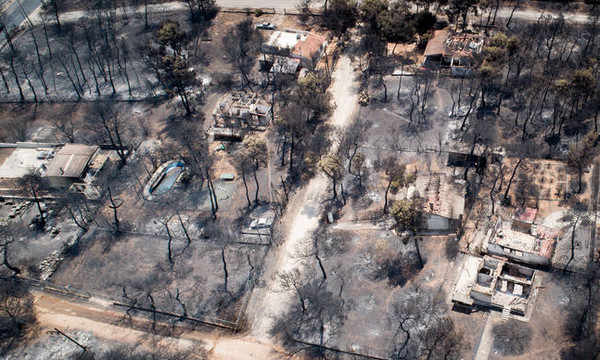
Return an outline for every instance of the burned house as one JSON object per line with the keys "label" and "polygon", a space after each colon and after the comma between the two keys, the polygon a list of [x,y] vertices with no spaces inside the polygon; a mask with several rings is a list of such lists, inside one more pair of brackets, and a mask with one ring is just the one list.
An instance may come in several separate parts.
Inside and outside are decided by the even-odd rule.
{"label": "burned house", "polygon": [[454,33],[447,29],[443,29],[434,31],[428,43],[424,52],[424,59],[423,67],[435,69],[440,68],[450,68],[452,76],[470,76],[472,72],[471,68],[474,66],[476,57],[482,50],[485,38],[483,35],[463,32],[461,33]]}
{"label": "burned house", "polygon": [[480,144],[452,143],[449,147],[447,165],[451,166],[468,167],[466,166],[481,167],[486,167],[487,148]]}
{"label": "burned house", "polygon": [[326,38],[320,35],[309,32],[297,30],[283,30],[279,31],[274,31],[267,41],[261,47],[262,54],[259,60],[262,69],[274,72],[280,72],[288,74],[294,74],[301,68],[314,68],[319,62],[324,53],[327,46]]}
{"label": "burned house", "polygon": [[68,187],[75,182],[82,182],[88,168],[96,154],[99,150],[99,146],[91,146],[76,144],[67,144],[55,153],[53,158],[50,162],[46,169],[45,174],[49,181],[51,186],[55,188]]}
{"label": "burned house", "polygon": [[457,181],[453,179],[445,174],[436,174],[432,176],[418,176],[415,182],[415,189],[424,200],[424,207],[425,219],[424,230],[434,232],[454,232],[460,227],[464,213],[466,188],[464,181]]}
{"label": "burned house", "polygon": [[490,229],[483,244],[483,249],[486,253],[504,257],[511,260],[522,263],[535,266],[549,266],[557,244],[561,234],[560,230],[545,226],[534,224],[536,211],[535,209],[527,208],[516,210],[512,222],[499,220],[494,228]]}
{"label": "burned house", "polygon": [[225,95],[219,99],[212,115],[214,122],[208,132],[214,140],[237,141],[241,141],[243,136],[243,130],[265,130],[270,123],[272,118],[271,107],[268,102],[260,98],[257,94],[249,92],[234,91]]}
{"label": "burned house", "polygon": [[481,258],[468,255],[459,271],[452,297],[452,302],[459,305],[468,307],[479,306],[502,312],[504,318],[508,318],[511,314],[521,316],[527,316],[530,312],[532,305],[530,300],[534,292],[536,280],[536,270],[519,265],[510,263],[504,260],[488,256]]}
{"label": "burned house", "polygon": [[517,209],[512,217],[512,227],[513,229],[527,233],[531,231],[531,228],[535,220],[537,213],[537,209],[528,207],[522,207]]}
{"label": "burned house", "polygon": [[4,144],[0,149],[0,155],[5,154],[0,165],[0,183],[3,184],[2,195],[14,195],[18,193],[16,184],[17,180],[32,171],[48,179],[50,187],[54,189],[64,189],[69,188],[74,191],[83,193],[90,198],[99,195],[95,185],[101,177],[107,173],[107,169],[110,165],[110,151],[102,151],[100,147],[76,144],[17,143],[15,144]]}

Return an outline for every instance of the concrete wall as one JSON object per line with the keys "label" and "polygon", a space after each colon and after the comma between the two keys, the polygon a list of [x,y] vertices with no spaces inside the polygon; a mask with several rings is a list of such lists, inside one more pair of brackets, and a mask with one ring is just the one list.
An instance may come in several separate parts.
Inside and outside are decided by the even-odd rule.
{"label": "concrete wall", "polygon": [[52,188],[68,188],[75,181],[80,179],[61,177],[48,177],[48,180]]}
{"label": "concrete wall", "polygon": [[478,292],[473,290],[472,292],[471,290],[471,297],[477,302],[484,305],[491,305],[491,295],[486,294]]}
{"label": "concrete wall", "polygon": [[510,249],[501,247],[497,244],[489,243],[487,249],[488,253],[507,257],[514,260],[527,264],[544,266],[549,264],[550,260],[539,255],[531,253],[523,252],[521,257],[515,254],[510,252]]}
{"label": "concrete wall", "polygon": [[449,230],[450,228],[450,220],[447,218],[438,215],[432,214],[427,214],[426,217],[426,229],[429,230]]}

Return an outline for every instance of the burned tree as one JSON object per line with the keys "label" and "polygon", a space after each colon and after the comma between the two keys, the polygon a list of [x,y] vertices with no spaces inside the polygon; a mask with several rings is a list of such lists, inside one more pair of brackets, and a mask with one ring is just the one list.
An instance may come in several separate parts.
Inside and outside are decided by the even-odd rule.
{"label": "burned tree", "polygon": [[215,0],[185,0],[185,4],[186,3],[190,12],[190,15],[192,22],[196,22],[207,21],[211,20],[217,14],[218,8]]}
{"label": "burned tree", "polygon": [[261,34],[255,29],[250,18],[240,22],[228,30],[222,41],[228,60],[240,74],[244,80],[246,87],[253,91],[250,73],[254,65],[256,57],[259,53],[262,42]]}
{"label": "burned tree", "polygon": [[594,132],[591,132],[586,135],[581,143],[571,145],[568,152],[567,163],[570,167],[576,170],[578,177],[578,186],[577,195],[583,191],[583,174],[586,168],[592,163],[595,153],[595,149],[598,138],[598,133]]}
{"label": "burned tree", "polygon": [[250,208],[252,204],[249,193],[249,190],[246,177],[248,172],[252,170],[252,162],[248,155],[246,151],[242,151],[237,159],[235,163],[236,167],[241,174],[242,180],[244,186],[246,201],[247,199],[248,208]]}
{"label": "burned tree", "polygon": [[265,165],[268,161],[268,154],[266,141],[257,137],[248,137],[244,139],[242,144],[244,147],[244,158],[249,160],[253,163],[252,169],[256,187],[254,203],[258,205],[259,183],[257,176],[257,172],[261,166]]}
{"label": "burned tree", "polygon": [[113,196],[110,185],[106,187],[109,198],[109,202],[108,206],[113,212],[113,224],[115,232],[115,236],[119,236],[121,233],[121,222],[118,215],[118,209],[122,206],[123,202],[122,200]]}
{"label": "burned tree", "polygon": [[494,338],[493,345],[493,349],[504,356],[511,356],[523,354],[529,346],[532,339],[532,330],[526,323],[519,321],[511,321],[513,322],[499,324],[494,326],[493,331]]}
{"label": "burned tree", "polygon": [[299,343],[314,344],[315,348],[308,348],[314,355],[322,354],[324,348],[346,319],[343,313],[344,302],[340,295],[327,290],[322,281],[316,279],[301,285],[302,280],[298,273],[281,273],[282,286],[295,291],[297,298],[290,311],[276,321],[270,333],[284,341],[285,346],[294,347]]}
{"label": "burned tree", "polygon": [[49,184],[47,179],[34,170],[31,170],[18,180],[19,187],[23,195],[28,197],[32,197],[37,207],[38,213],[37,225],[42,229],[46,226],[45,210],[42,207],[42,196],[49,188]]}
{"label": "burned tree", "polygon": [[115,150],[120,159],[120,163],[123,167],[126,164],[129,151],[129,129],[126,123],[113,108],[111,104],[102,102],[96,102],[93,106],[91,110],[92,117],[88,120],[96,131],[101,137],[103,139],[109,142],[110,146]]}
{"label": "burned tree", "polygon": [[390,323],[395,332],[390,359],[410,359],[414,358],[441,359],[460,359],[465,346],[462,333],[456,330],[452,320],[446,312],[443,297],[443,292],[424,289],[414,289],[391,305],[392,312]]}
{"label": "burned tree", "polygon": [[2,264],[4,266],[16,276],[22,273],[21,269],[14,265],[9,259],[9,248],[8,250],[9,245],[15,242],[15,238],[11,236],[9,229],[4,226],[0,226],[0,247],[2,250],[3,261]]}
{"label": "burned tree", "polygon": [[12,279],[0,279],[0,355],[4,355],[9,350],[13,348],[32,326],[37,322],[33,308],[33,298],[24,285],[16,280]]}
{"label": "burned tree", "polygon": [[346,127],[339,131],[339,135],[338,136],[340,140],[339,150],[343,155],[348,164],[348,173],[353,174],[352,170],[353,160],[360,147],[364,145],[368,137],[368,132],[372,124],[372,122],[368,120],[364,120],[359,118],[354,118]]}

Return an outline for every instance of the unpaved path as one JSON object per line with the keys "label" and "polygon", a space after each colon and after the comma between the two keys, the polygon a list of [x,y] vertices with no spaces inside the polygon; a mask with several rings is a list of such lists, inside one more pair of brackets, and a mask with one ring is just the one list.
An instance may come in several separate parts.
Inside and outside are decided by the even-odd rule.
{"label": "unpaved path", "polygon": [[[172,346],[188,349],[198,343],[204,343],[215,359],[231,360],[244,359],[281,359],[290,357],[283,349],[272,343],[269,332],[274,318],[286,310],[294,296],[292,292],[282,289],[276,275],[268,278],[266,287],[255,289],[249,309],[249,313],[256,320],[251,326],[250,334],[238,335],[216,331],[185,331],[176,338],[163,336],[160,340]],[[69,331],[92,331],[96,336],[109,340],[134,344],[139,344],[149,337],[147,333],[119,323],[126,313],[113,307],[111,303],[97,299],[91,299],[86,302],[77,303],[42,293],[35,293],[35,306],[39,323],[42,328],[49,329],[56,328]],[[277,274],[282,271],[303,270],[302,261],[312,245],[311,235],[318,226],[324,199],[329,197],[328,179],[319,174],[290,201],[285,219],[289,219],[289,231],[276,256],[277,261],[265,273]],[[334,100],[338,105],[330,121],[337,126],[343,126],[351,119],[357,106],[356,85],[354,81],[354,72],[349,58],[342,56],[333,75],[331,90]],[[149,321],[136,319],[137,323]],[[337,145],[333,145],[332,152],[336,149]]]}
{"label": "unpaved path", "polygon": [[493,343],[493,337],[492,330],[494,325],[498,320],[492,316],[488,316],[485,327],[478,344],[476,350],[473,360],[487,360],[491,351]]}
{"label": "unpaved path", "polygon": [[[91,300],[90,303],[76,303],[46,294],[34,293],[36,314],[40,327],[48,329],[58,328],[63,331],[92,331],[94,335],[107,340],[134,345],[144,344],[148,339],[148,332],[132,329],[126,325],[120,326],[119,322],[123,317],[125,313],[114,308],[110,304]],[[237,336],[227,332],[208,332],[196,330],[186,330],[177,337],[160,336],[160,343],[184,350],[192,349],[195,345],[203,343],[211,352],[214,359],[221,360],[248,359],[281,359],[286,358],[286,354],[282,351],[277,350],[276,346],[267,342],[260,342],[248,336],[241,335]],[[139,319],[136,323],[140,323]]]}
{"label": "unpaved path", "polygon": [[388,221],[383,221],[375,223],[369,221],[365,221],[357,222],[358,221],[350,222],[337,222],[331,226],[332,229],[348,231],[373,230],[387,230],[391,229],[394,223],[393,220],[386,220]]}
{"label": "unpaved path", "polygon": [[[354,113],[358,107],[358,89],[354,72],[350,58],[342,54],[336,65],[336,69],[332,75],[332,84],[330,90],[333,97],[334,104],[336,105],[331,121],[334,126],[342,127],[350,121]],[[334,145],[333,153],[338,145]]]}
{"label": "unpaved path", "polygon": [[[266,340],[270,338],[269,332],[275,319],[287,310],[295,296],[293,290],[282,287],[278,274],[294,271],[302,273],[304,266],[304,261],[310,254],[312,247],[312,235],[318,227],[324,199],[329,198],[329,181],[324,175],[318,174],[303,188],[296,195],[291,201],[283,218],[283,224],[289,224],[289,229],[284,241],[277,250],[276,261],[263,273],[267,276],[265,288],[255,288],[249,308],[248,315],[254,322],[251,327],[251,335],[260,340]],[[353,117],[358,105],[357,87],[353,68],[350,59],[346,56],[341,56],[332,75],[332,84],[330,88],[333,98],[333,102],[337,105],[331,119],[333,125],[341,127],[348,123]],[[335,152],[337,145],[335,141],[330,152]],[[334,131],[331,136],[336,136]]]}

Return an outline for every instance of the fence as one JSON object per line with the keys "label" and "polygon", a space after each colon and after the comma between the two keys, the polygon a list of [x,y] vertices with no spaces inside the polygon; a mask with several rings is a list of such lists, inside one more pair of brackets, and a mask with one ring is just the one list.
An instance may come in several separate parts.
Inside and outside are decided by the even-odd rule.
{"label": "fence", "polygon": [[185,316],[169,312],[142,307],[134,304],[116,300],[102,295],[94,294],[90,292],[77,289],[67,286],[60,285],[45,281],[22,276],[12,276],[0,275],[0,279],[17,281],[40,291],[78,299],[88,301],[92,298],[100,299],[117,307],[132,309],[144,312],[152,313],[179,320],[186,320],[192,322],[235,331],[240,330],[238,328],[240,316],[238,316],[236,322],[206,316],[196,317]]}

